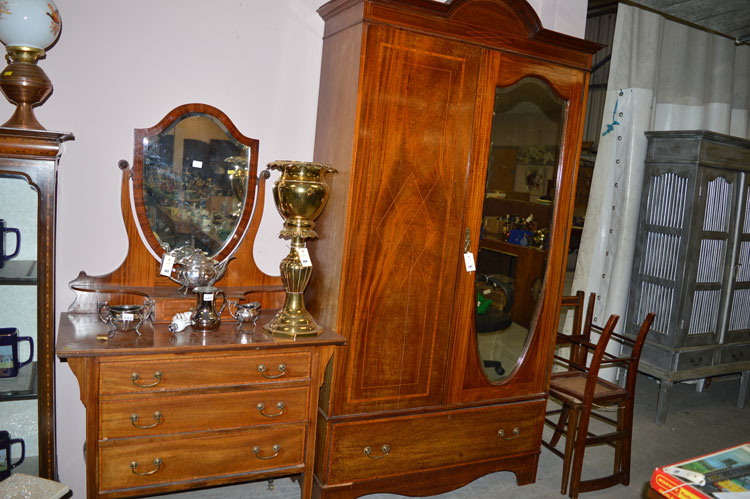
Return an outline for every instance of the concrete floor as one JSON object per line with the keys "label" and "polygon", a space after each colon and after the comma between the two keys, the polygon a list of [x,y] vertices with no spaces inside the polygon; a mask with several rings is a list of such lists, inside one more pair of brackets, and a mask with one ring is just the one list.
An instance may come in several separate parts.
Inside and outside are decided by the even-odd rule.
{"label": "concrete floor", "polygon": [[[678,383],[673,387],[666,424],[657,427],[654,422],[658,382],[644,375],[639,375],[634,416],[634,434],[630,485],[582,494],[583,499],[620,499],[645,497],[645,489],[655,467],[690,458],[744,442],[750,442],[750,403],[742,410],[736,406],[739,387],[739,377],[715,378],[703,392],[697,392],[694,384]],[[562,460],[542,447],[536,483],[521,487],[516,486],[514,475],[508,472],[500,472],[488,475],[452,492],[431,497],[443,499],[494,498],[559,498]],[[299,497],[299,487],[289,479],[276,479],[273,490],[269,490],[268,482],[261,482],[159,496],[171,499],[223,499],[244,498],[283,499]],[[588,450],[584,467],[584,478],[593,476],[598,472],[609,473],[611,465],[611,448],[598,447]],[[363,497],[371,499],[394,499],[402,496],[390,494],[375,494]]]}

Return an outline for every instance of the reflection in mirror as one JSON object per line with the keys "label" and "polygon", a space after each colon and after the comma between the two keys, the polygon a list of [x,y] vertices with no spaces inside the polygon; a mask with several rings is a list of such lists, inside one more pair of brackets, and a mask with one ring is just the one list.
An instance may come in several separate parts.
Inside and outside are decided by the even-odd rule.
{"label": "reflection in mirror", "polygon": [[[4,222],[6,231],[16,228],[21,236],[17,255],[9,259],[16,251],[16,232],[1,234],[5,241],[0,247],[7,260],[0,269],[0,300],[5,306],[0,307],[0,432],[7,431],[10,439],[23,441],[25,459],[12,471],[39,476],[39,442],[37,368],[37,354],[39,347],[37,332],[37,282],[36,278],[38,194],[25,178],[18,176],[0,176],[0,197],[3,201],[0,217]],[[22,448],[19,442],[13,445],[11,451],[13,464],[19,461]],[[0,448],[0,476],[3,470],[2,464],[6,459],[4,448]],[[14,354],[11,342],[17,346],[17,355]],[[31,355],[32,362],[25,364]]]}
{"label": "reflection in mirror", "polygon": [[545,271],[547,239],[552,218],[557,166],[564,123],[565,102],[554,94],[548,85],[538,78],[527,77],[508,87],[498,87],[496,91],[489,160],[485,191],[482,230],[476,267],[476,326],[479,357],[486,376],[492,381],[500,381],[513,371],[526,345],[532,320],[540,293]]}
{"label": "reflection in mirror", "polygon": [[147,220],[158,243],[166,251],[185,246],[201,249],[211,256],[218,255],[238,226],[247,197],[250,162],[250,149],[231,136],[221,120],[207,114],[195,112],[183,115],[162,132],[156,135],[143,138],[143,194]]}

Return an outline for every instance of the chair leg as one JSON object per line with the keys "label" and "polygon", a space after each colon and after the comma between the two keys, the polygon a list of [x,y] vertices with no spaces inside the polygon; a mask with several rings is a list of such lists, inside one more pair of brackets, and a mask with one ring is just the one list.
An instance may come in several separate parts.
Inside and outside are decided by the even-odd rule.
{"label": "chair leg", "polygon": [[[624,438],[616,440],[615,446],[614,457],[613,474],[617,473],[622,469],[624,462],[624,455],[623,453],[625,445]],[[620,433],[624,431],[624,415],[626,408],[620,403],[617,407],[617,429]]]}
{"label": "chair leg", "polygon": [[614,472],[622,471],[624,474],[622,485],[629,486],[632,443],[633,407],[634,402],[632,399],[626,402],[617,410],[621,412],[621,416],[618,420],[618,427],[625,435],[623,439],[618,443],[619,453],[619,466]]}
{"label": "chair leg", "polygon": [[554,429],[554,432],[549,442],[549,446],[555,447],[558,443],[564,429],[568,414],[569,409],[567,405],[563,404],[561,410],[560,416],[557,424]]}
{"label": "chair leg", "polygon": [[590,417],[590,408],[587,410],[578,409],[579,414],[576,416],[571,415],[571,419],[577,418],[577,428],[573,430],[575,437],[575,449],[573,455],[573,461],[570,473],[570,482],[569,497],[572,499],[577,499],[579,493],[582,471],[583,461],[588,432],[588,428]]}
{"label": "chair leg", "polygon": [[[574,408],[569,414],[568,429],[566,437],[565,450],[563,463],[563,467],[561,489],[561,494],[565,495],[567,491],[570,474],[571,465],[576,441],[576,433],[580,411],[580,408]],[[569,409],[566,405],[565,409]]]}

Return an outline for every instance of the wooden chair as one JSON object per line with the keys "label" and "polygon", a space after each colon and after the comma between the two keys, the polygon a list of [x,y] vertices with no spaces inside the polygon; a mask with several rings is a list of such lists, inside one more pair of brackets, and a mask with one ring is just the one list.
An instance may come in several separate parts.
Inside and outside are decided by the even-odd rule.
{"label": "wooden chair", "polygon": [[[587,310],[587,319],[583,325],[583,331],[600,333],[596,345],[584,333],[568,335],[564,342],[576,345],[577,350],[572,349],[569,358],[555,355],[555,361],[568,365],[569,370],[551,374],[550,396],[563,404],[560,409],[548,411],[544,421],[555,429],[549,442],[543,441],[544,446],[563,459],[561,493],[565,494],[570,482],[569,496],[574,499],[582,492],[603,489],[619,484],[629,485],[634,396],[638,363],[644,342],[655,316],[652,312],[646,316],[635,340],[613,332],[620,316],[612,315],[603,328],[592,324]],[[609,444],[615,448],[613,471],[611,475],[588,480],[581,480],[584,453],[587,446]],[[625,382],[623,387],[598,376],[602,367],[620,367],[625,369]],[[614,430],[605,434],[595,435],[589,431],[589,424],[592,417],[613,426]],[[611,340],[622,344],[622,350],[630,350],[629,354],[615,355],[605,352]],[[593,410],[614,408],[616,415],[614,419]],[[554,448],[563,434],[566,439],[564,453]],[[557,423],[548,417],[559,413]],[[589,308],[594,308],[590,299]]]}
{"label": "wooden chair", "polygon": [[561,299],[561,307],[563,310],[568,309],[572,309],[573,313],[573,324],[570,334],[557,333],[556,347],[567,346],[570,348],[569,353],[569,359],[575,361],[580,364],[585,363],[585,358],[586,350],[580,347],[577,342],[572,342],[567,339],[572,336],[588,342],[590,339],[590,326],[592,322],[594,305],[596,294],[592,292],[589,296],[585,318],[583,313],[584,309],[584,300],[585,296],[584,292],[579,290],[576,295],[570,296],[563,296]]}

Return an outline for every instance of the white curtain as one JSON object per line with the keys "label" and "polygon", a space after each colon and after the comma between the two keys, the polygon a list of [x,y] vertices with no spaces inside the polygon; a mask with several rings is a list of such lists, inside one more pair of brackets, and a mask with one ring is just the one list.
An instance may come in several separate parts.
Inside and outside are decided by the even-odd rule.
{"label": "white curtain", "polygon": [[702,129],[750,139],[748,117],[750,94],[750,46],[736,46],[732,40],[667,20],[657,14],[620,3],[618,9],[602,128],[592,181],[585,222],[572,287],[573,292],[579,289],[597,293],[595,313],[596,323],[603,325],[610,314],[621,315],[617,330],[622,330],[626,310],[640,203],[647,141],[643,132],[650,130],[693,130]]}

